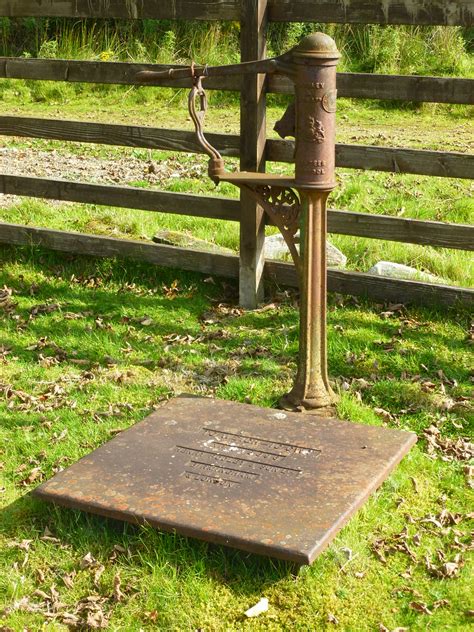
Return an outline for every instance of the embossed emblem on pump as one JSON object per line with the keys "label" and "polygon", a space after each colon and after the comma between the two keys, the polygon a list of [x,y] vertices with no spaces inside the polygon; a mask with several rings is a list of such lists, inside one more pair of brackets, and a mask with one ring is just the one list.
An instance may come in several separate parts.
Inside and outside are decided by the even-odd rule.
{"label": "embossed emblem on pump", "polygon": [[307,139],[315,142],[319,144],[323,143],[325,139],[325,130],[322,122],[318,120],[313,117],[309,117],[309,125],[306,136],[307,136]]}

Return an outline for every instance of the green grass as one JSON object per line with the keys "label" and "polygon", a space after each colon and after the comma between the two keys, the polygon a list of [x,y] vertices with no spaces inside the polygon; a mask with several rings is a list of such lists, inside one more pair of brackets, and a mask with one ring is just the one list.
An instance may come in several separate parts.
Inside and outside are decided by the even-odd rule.
{"label": "green grass", "polygon": [[[218,305],[235,303],[237,288],[216,279],[210,284],[200,276],[130,262],[57,255],[36,249],[2,248],[0,283],[11,289],[13,306],[0,317],[0,382],[1,448],[0,603],[0,623],[13,630],[40,629],[46,620],[42,614],[10,609],[23,598],[36,605],[45,600],[35,590],[49,591],[54,585],[66,612],[73,612],[78,603],[91,595],[100,598],[112,630],[238,630],[332,629],[327,617],[334,614],[343,630],[376,630],[381,623],[390,630],[403,625],[413,630],[466,630],[472,592],[472,570],[464,550],[468,541],[470,496],[461,460],[429,459],[422,431],[435,422],[445,437],[457,438],[472,433],[472,415],[461,401],[470,391],[469,372],[468,313],[410,309],[385,315],[383,307],[331,298],[329,312],[329,367],[341,396],[338,415],[356,422],[381,425],[379,407],[393,416],[387,425],[414,430],[422,438],[401,465],[313,565],[297,573],[293,566],[197,541],[48,506],[27,494],[37,483],[107,441],[113,433],[140,420],[165,399],[182,391],[273,407],[291,384],[296,366],[298,319],[291,297],[270,286],[267,299],[277,305],[263,312],[228,311]],[[427,571],[425,557],[436,563],[439,549],[451,560],[460,552],[464,564],[455,578],[438,579]],[[400,533],[406,525],[412,560],[403,552],[387,553],[385,565],[374,554],[375,543]],[[445,509],[465,517],[457,526],[440,528],[418,521]],[[263,596],[269,598],[270,610],[256,620],[245,620],[242,613]],[[448,602],[428,615],[414,611],[409,602],[426,603],[429,608],[444,598]],[[118,603],[112,598],[114,580],[119,575],[124,599]],[[33,306],[57,304],[51,312],[31,316]],[[81,569],[81,560],[90,552],[97,565]],[[192,344],[173,342],[173,335],[196,337]],[[215,324],[203,324],[202,315],[213,312]],[[59,631],[66,627],[53,619],[47,627]],[[35,467],[40,467],[36,481],[25,482]],[[94,572],[101,563],[105,570],[94,584]],[[66,585],[63,577],[75,572],[72,585]],[[47,528],[57,540],[41,539]],[[412,543],[416,532],[422,537],[418,547]],[[447,412],[447,401],[458,402]]]}

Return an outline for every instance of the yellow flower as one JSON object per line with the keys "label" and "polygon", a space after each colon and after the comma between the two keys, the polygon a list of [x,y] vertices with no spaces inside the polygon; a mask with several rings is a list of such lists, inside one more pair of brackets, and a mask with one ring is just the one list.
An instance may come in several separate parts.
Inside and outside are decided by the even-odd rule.
{"label": "yellow flower", "polygon": [[100,53],[100,60],[103,61],[109,61],[114,58],[114,52],[111,50],[107,50]]}

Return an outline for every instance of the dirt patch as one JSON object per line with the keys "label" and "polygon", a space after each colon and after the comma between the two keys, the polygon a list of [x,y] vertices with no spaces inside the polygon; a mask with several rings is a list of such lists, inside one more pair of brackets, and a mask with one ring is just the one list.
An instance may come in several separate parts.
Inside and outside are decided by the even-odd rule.
{"label": "dirt patch", "polygon": [[[205,166],[196,155],[196,161],[183,163],[173,157],[162,161],[145,160],[131,156],[118,155],[110,158],[102,158],[53,150],[48,151],[32,148],[0,147],[0,173],[7,175],[14,175],[75,181],[100,184],[141,186],[145,188],[163,188],[164,184],[174,180],[204,176]],[[11,195],[0,194],[0,206],[5,207],[17,204],[21,198]]]}

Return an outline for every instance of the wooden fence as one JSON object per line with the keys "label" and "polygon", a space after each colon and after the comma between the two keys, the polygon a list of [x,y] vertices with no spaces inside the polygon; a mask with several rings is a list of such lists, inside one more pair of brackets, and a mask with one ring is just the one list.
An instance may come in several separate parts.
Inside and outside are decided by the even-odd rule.
{"label": "wooden fence", "polygon": [[[57,250],[102,256],[126,256],[163,265],[240,278],[241,302],[250,308],[261,298],[263,277],[270,277],[283,284],[296,285],[296,274],[292,264],[263,260],[264,218],[261,210],[249,196],[242,194],[240,202],[232,199],[20,176],[0,175],[0,192],[10,194],[189,215],[241,222],[240,256],[220,255],[168,246],[0,223],[0,243],[40,245]],[[269,21],[299,21],[472,26],[474,22],[474,0],[343,0],[175,0],[171,2],[155,0],[0,0],[0,16],[237,20],[241,21],[241,50],[242,62],[266,57],[266,26]],[[240,156],[241,169],[264,170],[266,161],[292,162],[294,146],[291,141],[267,140],[265,136],[266,93],[291,93],[294,85],[286,78],[257,76],[244,78],[232,77],[206,81],[206,88],[241,92],[242,111],[240,136],[209,133],[209,138],[224,156]],[[201,152],[193,133],[177,130],[12,116],[0,116],[0,135],[84,142],[187,152]],[[329,211],[329,231],[333,233],[474,251],[474,227],[342,211]],[[458,153],[373,146],[341,144],[337,146],[337,163],[339,167],[456,178],[474,179],[474,155]],[[344,97],[447,103],[474,104],[474,80],[453,78],[375,75],[341,72],[338,77],[339,96]],[[138,71],[170,67],[144,64],[13,58],[0,58],[0,78],[138,85]],[[458,302],[474,303],[474,290],[378,277],[356,272],[330,270],[328,277],[329,290],[383,300],[452,305]],[[184,81],[168,83],[173,87],[185,87],[191,83]]]}

